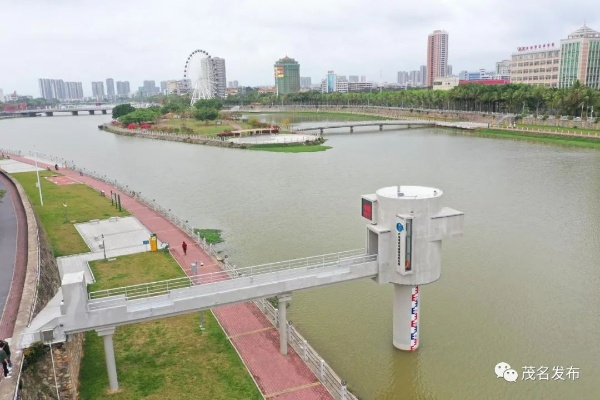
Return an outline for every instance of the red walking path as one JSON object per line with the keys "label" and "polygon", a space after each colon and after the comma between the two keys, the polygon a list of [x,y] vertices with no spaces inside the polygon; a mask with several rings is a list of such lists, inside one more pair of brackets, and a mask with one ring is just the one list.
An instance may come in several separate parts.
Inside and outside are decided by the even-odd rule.
{"label": "red walking path", "polygon": [[[281,400],[292,400],[333,399],[332,396],[294,350],[289,346],[287,357],[279,353],[279,332],[253,302],[219,307],[213,310],[216,317],[241,357],[265,398]],[[125,208],[152,232],[157,234],[159,241],[170,243],[173,255],[187,274],[191,275],[191,262],[202,261],[204,265],[199,273],[221,271],[219,263],[202,249],[193,239],[164,217],[129,195],[106,183],[87,176],[80,176],[78,172],[61,168],[60,173],[100,191],[115,192],[121,195],[121,204]],[[13,159],[34,165],[34,161],[22,157],[12,156]],[[187,254],[184,255],[180,245],[185,240],[188,244]],[[42,169],[51,166],[37,162]]]}

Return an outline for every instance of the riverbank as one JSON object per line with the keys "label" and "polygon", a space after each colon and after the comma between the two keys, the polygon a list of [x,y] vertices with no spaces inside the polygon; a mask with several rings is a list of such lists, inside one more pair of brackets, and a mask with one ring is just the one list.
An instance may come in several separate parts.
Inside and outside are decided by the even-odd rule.
{"label": "riverbank", "polygon": [[474,133],[485,136],[504,138],[518,138],[538,141],[543,142],[577,146],[581,147],[600,148],[600,136],[597,136],[574,133],[568,134],[568,133],[544,131],[537,131],[507,128],[497,129],[499,128],[493,128],[489,129],[478,129]]}
{"label": "riverbank", "polygon": [[238,142],[231,141],[220,137],[182,134],[165,132],[156,130],[136,129],[127,129],[119,127],[107,123],[98,126],[98,129],[120,135],[137,137],[149,139],[163,140],[196,144],[230,148],[259,150],[297,153],[300,152],[306,152],[323,151],[330,147],[321,145],[326,141],[323,137],[315,135],[288,135],[282,134],[274,135],[276,142],[269,143],[269,141],[257,139],[265,137],[262,135],[253,135],[256,139],[255,143],[248,139],[248,136]]}

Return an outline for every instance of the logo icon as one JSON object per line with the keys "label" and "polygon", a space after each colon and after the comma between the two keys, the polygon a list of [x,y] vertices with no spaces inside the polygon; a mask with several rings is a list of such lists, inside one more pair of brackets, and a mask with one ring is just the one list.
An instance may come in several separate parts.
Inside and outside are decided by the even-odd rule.
{"label": "logo icon", "polygon": [[401,223],[397,223],[396,228],[398,232],[402,232],[404,229],[403,225]]}
{"label": "logo icon", "polygon": [[518,373],[513,369],[511,367],[508,363],[504,362],[500,362],[495,366],[494,370],[497,378],[504,378],[508,382],[516,382],[518,379]]}

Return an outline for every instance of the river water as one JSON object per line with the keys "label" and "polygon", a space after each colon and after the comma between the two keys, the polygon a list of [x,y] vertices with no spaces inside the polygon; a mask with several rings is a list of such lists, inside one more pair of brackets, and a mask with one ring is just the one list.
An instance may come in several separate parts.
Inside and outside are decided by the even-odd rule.
{"label": "river water", "polygon": [[[413,353],[400,352],[392,346],[392,285],[381,286],[369,280],[294,293],[288,318],[362,399],[600,399],[600,151],[519,140],[495,139],[436,129],[393,130],[332,134],[327,142],[333,149],[315,153],[272,153],[176,143],[118,136],[96,129],[108,116],[54,116],[0,121],[0,147],[48,153],[74,161],[77,165],[106,174],[164,205],[197,227],[223,229],[225,251],[236,265],[243,266],[365,247],[366,228],[360,213],[360,196],[394,184],[435,186],[444,190],[444,205],[465,212],[465,230],[463,238],[444,241],[442,279],[431,285],[421,286],[420,349]],[[517,383],[495,377],[494,365],[506,361],[520,374]],[[534,367],[536,374],[527,381],[524,367]],[[553,368],[564,368],[563,380],[558,380]],[[579,379],[567,374],[568,366],[579,372]]]}

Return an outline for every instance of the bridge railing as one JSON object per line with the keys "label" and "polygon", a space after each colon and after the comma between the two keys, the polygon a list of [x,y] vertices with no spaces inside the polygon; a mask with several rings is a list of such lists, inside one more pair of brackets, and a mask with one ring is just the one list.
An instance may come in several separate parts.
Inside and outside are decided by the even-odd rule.
{"label": "bridge railing", "polygon": [[[349,391],[346,384],[325,361],[318,353],[298,331],[293,324],[292,321],[288,321],[287,334],[288,332],[288,343],[302,359],[320,381],[336,399],[349,400],[358,400],[356,396]],[[265,299],[261,299],[254,302],[261,310],[275,327],[278,327],[278,309]]]}
{"label": "bridge railing", "polygon": [[88,293],[88,298],[92,300],[124,295],[127,300],[145,298],[167,294],[172,290],[200,284],[207,284],[249,276],[253,276],[287,270],[303,269],[307,271],[315,269],[337,266],[349,266],[377,260],[377,255],[366,255],[363,249],[303,258],[240,268],[235,268],[230,264],[222,271],[194,275],[185,277],[102,290]]}

